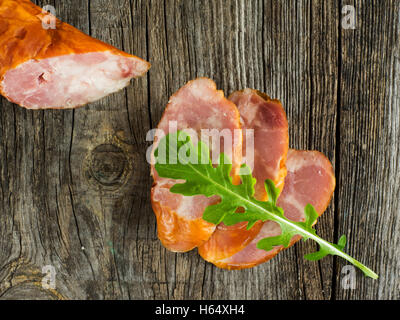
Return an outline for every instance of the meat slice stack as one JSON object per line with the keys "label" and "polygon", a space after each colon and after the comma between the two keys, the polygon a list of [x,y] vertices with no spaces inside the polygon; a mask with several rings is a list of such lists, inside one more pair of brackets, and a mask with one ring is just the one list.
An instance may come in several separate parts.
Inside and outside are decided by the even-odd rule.
{"label": "meat slice stack", "polygon": [[[278,201],[278,206],[282,207],[287,218],[296,221],[304,221],[304,209],[307,204],[312,204],[320,216],[326,210],[335,189],[335,178],[331,163],[324,155],[316,151],[304,151],[288,150],[288,124],[282,104],[255,90],[246,89],[232,94],[229,99],[235,105],[241,116],[241,123],[237,126],[243,128],[243,136],[248,129],[254,130],[254,162],[253,175],[257,180],[255,197],[260,200],[267,200],[264,184],[265,179],[271,179],[282,191]],[[277,247],[267,252],[256,247],[257,242],[264,238],[280,235],[280,226],[271,221],[257,223],[248,231],[246,222],[228,227],[222,223],[216,227],[204,221],[201,217],[206,206],[218,203],[218,197],[193,199],[182,201],[185,197],[169,193],[168,188],[177,182],[159,178],[152,167],[152,172],[155,182],[152,192],[153,207],[157,217],[160,239],[167,248],[177,251],[183,247],[188,250],[197,247],[201,256],[206,260],[221,268],[232,269],[249,268],[260,264],[272,258],[285,248]],[[211,95],[205,93],[199,84],[207,80],[199,79],[189,83],[174,96],[172,101],[178,97],[179,103],[174,103],[174,113],[169,112],[171,101],[167,108],[168,120],[174,119],[185,128],[192,128],[196,130],[205,126],[209,128],[217,123],[219,129],[226,128],[226,101],[220,92],[220,100],[206,100]],[[181,93],[191,87],[191,94],[201,96],[201,103],[195,102],[188,95]],[[183,225],[181,220],[183,216],[188,217],[195,217],[195,223],[188,228],[186,221]],[[213,115],[207,114],[195,109],[209,109],[204,105],[212,102]],[[189,124],[182,116],[190,113],[196,114],[196,119]],[[157,128],[165,130],[166,114]],[[245,139],[243,139],[243,156],[247,159]],[[299,240],[301,236],[296,236],[292,239],[291,244]],[[170,208],[164,220],[164,208]],[[163,198],[156,194],[162,189]],[[237,124],[237,115],[231,118]],[[242,158],[238,155],[235,163]],[[173,245],[165,238],[172,239]],[[236,165],[233,175],[237,174]],[[231,123],[227,128],[233,128]],[[214,83],[212,87],[216,91]],[[212,122],[208,121],[211,116]]]}
{"label": "meat slice stack", "polygon": [[[29,109],[72,108],[84,105],[102,98],[127,86],[131,79],[144,75],[150,68],[149,63],[135,56],[119,50],[112,46],[92,38],[71,26],[43,13],[41,8],[26,0],[0,0],[0,93],[12,102]],[[48,28],[47,21],[55,20],[55,29]]]}

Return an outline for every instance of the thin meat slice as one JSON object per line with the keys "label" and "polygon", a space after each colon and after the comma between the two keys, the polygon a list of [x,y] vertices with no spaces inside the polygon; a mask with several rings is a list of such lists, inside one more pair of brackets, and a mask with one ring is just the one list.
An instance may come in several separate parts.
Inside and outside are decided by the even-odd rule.
{"label": "thin meat slice", "polygon": [[[203,140],[211,147],[211,158],[218,159],[219,152],[224,152],[232,161],[232,175],[238,182],[238,172],[241,163],[242,147],[242,135],[239,112],[234,104],[225,98],[223,92],[217,90],[214,81],[205,78],[201,78],[188,83],[172,96],[158,127],[153,147],[153,154],[163,135],[181,130],[188,132],[192,137],[196,136],[200,139],[202,130],[215,130],[224,134],[224,140],[216,136],[216,143],[212,144],[209,139]],[[180,252],[188,251],[207,241],[215,229],[215,225],[207,222],[202,219],[203,212],[207,206],[218,203],[221,199],[217,196],[209,198],[200,195],[189,197],[169,192],[170,188],[179,181],[159,177],[153,165],[152,174],[154,181],[151,193],[152,206],[157,218],[158,235],[163,245],[171,251]],[[232,144],[224,144],[231,138]],[[154,165],[154,153],[152,162]]]}
{"label": "thin meat slice", "polygon": [[[255,187],[255,198],[262,200],[266,200],[267,196],[263,182],[267,179],[272,179],[278,188],[283,189],[284,180],[287,172],[285,164],[288,150],[288,124],[285,112],[281,104],[278,100],[272,100],[267,96],[255,90],[249,89],[243,91],[239,91],[232,94],[229,99],[236,104],[240,113],[242,122],[242,126],[243,130],[254,129],[254,164],[253,175],[257,180]],[[206,260],[213,263],[223,260],[242,250],[259,232],[263,224],[259,222],[252,228],[247,231],[247,223],[240,223],[233,226],[227,226],[222,223],[218,226],[210,239],[199,248],[199,254]],[[246,153],[246,139],[243,139],[243,152]]]}
{"label": "thin meat slice", "polygon": [[[320,216],[325,211],[329,204],[335,188],[335,178],[332,166],[330,162],[322,153],[315,151],[302,151],[290,150],[288,156],[286,164],[288,172],[285,182],[284,188],[278,200],[278,206],[284,209],[285,215],[288,219],[295,221],[304,221],[304,209],[307,204],[312,204]],[[268,252],[257,248],[256,245],[262,238],[278,236],[281,231],[278,224],[271,221],[266,221],[255,238],[242,250],[229,258],[216,262],[217,267],[228,269],[239,269],[250,268],[272,259],[277,254],[284,249],[281,245]],[[300,240],[301,236],[295,236],[292,240],[290,246]]]}
{"label": "thin meat slice", "polygon": [[100,99],[127,86],[132,78],[144,75],[150,67],[149,63],[133,55],[121,51],[110,45],[106,44],[87,35],[67,24],[56,19],[56,29],[47,29],[42,25],[47,22],[49,17],[42,13],[42,9],[27,0],[0,0],[0,93],[9,100],[21,106],[31,109],[72,108],[86,104]]}

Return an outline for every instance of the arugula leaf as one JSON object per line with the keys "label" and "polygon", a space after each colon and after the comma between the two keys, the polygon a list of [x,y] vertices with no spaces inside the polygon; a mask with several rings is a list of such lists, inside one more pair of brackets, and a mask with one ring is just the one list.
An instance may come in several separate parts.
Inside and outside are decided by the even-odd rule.
{"label": "arugula leaf", "polygon": [[280,189],[276,187],[273,181],[271,180],[266,180],[265,183],[265,189],[267,193],[268,198],[268,202],[269,202],[276,206],[277,201],[280,194]]}
{"label": "arugula leaf", "polygon": [[[321,259],[329,255],[329,249],[324,246],[321,246],[319,251],[305,255],[304,258],[310,261],[316,261]],[[336,247],[339,250],[343,250],[346,244],[347,240],[345,235],[342,235],[342,236],[339,240],[337,245],[333,244],[332,245]]]}
{"label": "arugula leaf", "polygon": [[[313,227],[318,217],[315,208],[309,204],[305,207],[305,222],[292,221],[286,218],[282,208],[277,207],[276,203],[279,196],[279,190],[271,180],[265,180],[265,186],[269,201],[260,201],[254,198],[256,179],[252,176],[251,170],[243,164],[241,172],[241,184],[235,186],[230,175],[232,166],[228,157],[221,153],[218,165],[214,167],[211,162],[209,149],[201,140],[196,147],[192,143],[189,135],[182,131],[178,131],[163,138],[160,142],[155,152],[156,163],[155,168],[161,177],[185,181],[176,183],[169,191],[186,196],[204,195],[208,197],[217,195],[222,199],[218,204],[209,206],[204,210],[203,219],[216,225],[222,222],[228,226],[247,221],[249,230],[257,221],[274,221],[280,225],[281,232],[279,236],[266,238],[258,241],[257,248],[269,251],[278,246],[288,247],[292,238],[296,235],[301,235],[304,241],[311,239],[317,242],[320,246],[320,251],[305,255],[306,259],[315,261],[323,258],[328,255],[336,255],[345,259],[362,270],[366,276],[377,279],[378,275],[343,251],[346,243],[346,237],[342,236],[337,244],[330,243],[316,235],[316,231]],[[238,208],[245,212],[237,212]]]}

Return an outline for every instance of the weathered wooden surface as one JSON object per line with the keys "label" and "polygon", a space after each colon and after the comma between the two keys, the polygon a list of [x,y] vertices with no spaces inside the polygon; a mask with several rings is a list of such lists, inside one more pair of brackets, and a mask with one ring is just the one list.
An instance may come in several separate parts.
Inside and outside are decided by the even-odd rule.
{"label": "weathered wooden surface", "polygon": [[[37,1],[38,5],[53,4],[59,18],[98,38],[149,60],[153,66],[148,76],[135,81],[124,91],[81,109],[64,111],[27,111],[1,99],[0,104],[0,298],[70,299],[400,299],[400,208],[398,201],[400,194],[400,1],[351,1],[193,0],[71,0],[55,1]],[[343,233],[349,236],[348,252],[379,273],[381,278],[375,282],[357,273],[355,290],[346,290],[341,286],[343,261],[329,257],[318,263],[305,261],[302,256],[317,246],[311,243],[300,243],[266,264],[249,270],[223,271],[201,260],[195,251],[185,254],[176,254],[166,251],[157,240],[155,219],[149,201],[150,177],[145,155],[150,142],[146,142],[146,131],[156,126],[170,95],[187,81],[200,76],[211,77],[226,94],[249,86],[265,92],[284,103],[290,123],[291,148],[323,150],[335,165],[338,186],[331,206],[317,225],[318,233],[332,241]],[[355,30],[344,30],[340,23],[342,6],[355,5],[357,17]],[[42,266],[54,265],[56,273],[56,290],[42,288]]]}

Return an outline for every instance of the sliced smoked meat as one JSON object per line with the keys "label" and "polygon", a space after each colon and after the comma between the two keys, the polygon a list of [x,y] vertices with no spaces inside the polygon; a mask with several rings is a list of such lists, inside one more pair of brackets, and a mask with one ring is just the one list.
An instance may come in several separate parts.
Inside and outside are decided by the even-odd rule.
{"label": "sliced smoked meat", "polygon": [[[229,98],[237,107],[241,116],[242,128],[247,130],[254,129],[254,165],[253,174],[257,179],[257,183],[255,187],[255,197],[260,200],[264,200],[268,198],[264,187],[264,180],[269,179],[274,181],[276,186],[282,190],[287,171],[285,164],[288,151],[289,138],[288,135],[288,123],[286,114],[280,101],[273,99],[258,91],[250,89],[247,89],[233,93]],[[243,150],[246,150],[245,140],[244,138]]]}
{"label": "sliced smoked meat", "polygon": [[[288,172],[285,182],[284,188],[278,200],[278,206],[283,207],[286,218],[296,221],[300,221],[304,220],[304,209],[307,204],[312,204],[320,216],[325,211],[329,204],[335,188],[335,178],[332,166],[329,160],[322,153],[315,151],[300,151],[290,150],[288,156],[286,164]],[[227,269],[240,269],[253,267],[269,260],[285,248],[281,246],[275,248],[271,251],[267,252],[256,247],[258,241],[267,237],[273,237],[279,235],[281,231],[279,225],[271,221],[266,221],[256,237],[241,251],[228,258],[213,263],[219,267]],[[292,245],[302,238],[296,235],[291,242]]]}
{"label": "sliced smoked meat", "polygon": [[[271,179],[282,190],[286,173],[286,168],[285,164],[288,150],[288,124],[285,112],[281,104],[278,100],[272,100],[267,96],[255,90],[247,89],[243,91],[239,91],[232,94],[229,99],[236,104],[241,115],[242,129],[254,129],[254,164],[253,175],[257,180],[255,187],[255,198],[262,200],[266,200],[267,196],[264,185],[265,179]],[[249,230],[247,230],[247,223],[240,223],[233,226],[227,226],[222,223],[218,226],[210,239],[199,247],[199,254],[206,260],[213,263],[225,259],[242,250],[259,232],[263,224],[262,222],[258,222]],[[243,152],[246,157],[246,139],[243,139]]]}
{"label": "sliced smoked meat", "polygon": [[56,20],[56,29],[47,29],[43,28],[44,15],[41,8],[26,0],[0,0],[0,93],[9,100],[19,105],[30,109],[71,108],[84,105],[102,98],[127,86],[132,78],[141,76],[147,72],[150,67],[149,63],[137,57],[121,51],[112,46],[90,37],[66,23]]}
{"label": "sliced smoked meat", "polygon": [[[215,130],[226,133],[234,144],[225,148],[225,139],[219,139],[219,151],[227,154],[232,161],[232,176],[237,177],[242,157],[242,135],[239,112],[234,104],[224,97],[223,92],[217,90],[214,81],[205,78],[201,78],[188,83],[172,96],[159,123],[153,147],[153,153],[163,135],[179,130],[191,130],[190,134],[196,133],[200,139],[201,130]],[[152,174],[154,181],[151,193],[152,206],[157,218],[158,235],[163,245],[171,251],[182,252],[188,251],[207,241],[215,229],[215,225],[207,222],[202,219],[203,212],[207,206],[218,203],[220,199],[216,196],[209,198],[201,195],[189,197],[172,193],[168,190],[178,181],[159,177],[156,171],[152,165]],[[218,143],[210,144],[212,156],[218,158]]]}

